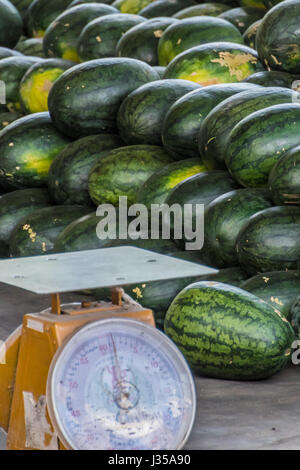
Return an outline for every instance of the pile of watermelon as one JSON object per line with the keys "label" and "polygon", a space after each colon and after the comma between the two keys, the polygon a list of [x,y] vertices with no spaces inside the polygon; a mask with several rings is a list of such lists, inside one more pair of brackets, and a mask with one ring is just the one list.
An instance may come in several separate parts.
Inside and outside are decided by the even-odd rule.
{"label": "pile of watermelon", "polygon": [[[109,0],[90,2],[86,0],[0,0],[0,257],[4,258],[93,249],[128,244],[214,267],[217,274],[198,278],[181,278],[123,287],[127,293],[144,306],[153,309],[157,324],[179,347],[197,374],[234,379],[258,379],[270,376],[290,362],[294,340],[300,330],[299,300],[300,290],[300,54],[300,0],[219,0],[215,2],[188,0]],[[125,239],[119,233],[120,219],[115,220],[116,239],[102,239],[97,236],[97,227],[104,215],[96,211],[98,206],[109,203],[117,208],[121,196],[126,196],[129,204],[142,204],[148,209],[153,204],[204,204],[204,246],[194,251],[186,250],[188,240],[177,238],[171,225],[169,239]],[[90,293],[99,298],[109,297],[109,290],[100,290]]]}

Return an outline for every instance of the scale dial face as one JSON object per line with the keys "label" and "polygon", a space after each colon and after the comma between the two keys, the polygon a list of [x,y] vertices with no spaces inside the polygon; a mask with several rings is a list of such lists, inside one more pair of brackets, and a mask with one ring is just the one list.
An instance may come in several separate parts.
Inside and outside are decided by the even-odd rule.
{"label": "scale dial face", "polygon": [[113,318],[87,324],[74,334],[57,352],[52,361],[47,382],[47,404],[50,418],[61,441],[68,449],[81,450],[173,450],[182,448],[189,436],[195,419],[196,401],[194,381],[189,368],[182,354],[170,339],[162,332],[139,321],[121,318]]}

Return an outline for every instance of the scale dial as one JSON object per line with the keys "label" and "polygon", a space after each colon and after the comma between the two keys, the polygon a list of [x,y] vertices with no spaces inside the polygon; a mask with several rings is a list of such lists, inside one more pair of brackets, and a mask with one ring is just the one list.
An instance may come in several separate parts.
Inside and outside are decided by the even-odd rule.
{"label": "scale dial", "polygon": [[67,448],[77,450],[174,450],[182,448],[189,436],[195,419],[196,403],[195,387],[191,372],[182,354],[171,340],[162,332],[139,321],[121,318],[112,318],[87,324],[70,337],[54,356],[49,372],[47,384],[47,404],[50,418],[61,441]]}

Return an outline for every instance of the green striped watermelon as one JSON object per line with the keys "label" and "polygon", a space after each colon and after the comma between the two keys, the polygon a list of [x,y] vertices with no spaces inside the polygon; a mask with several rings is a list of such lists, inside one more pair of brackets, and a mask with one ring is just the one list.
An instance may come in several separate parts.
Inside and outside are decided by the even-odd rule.
{"label": "green striped watermelon", "polygon": [[246,90],[253,89],[253,86],[249,87],[242,83],[235,83],[231,84],[219,84],[200,88],[188,93],[176,101],[170,108],[165,117],[163,124],[161,133],[163,145],[170,154],[177,160],[181,160],[185,158],[193,158],[199,156],[198,141],[199,130],[205,118],[211,110],[228,97]]}
{"label": "green striped watermelon", "polygon": [[[293,75],[286,72],[271,70],[273,71],[264,71],[255,73],[247,77],[243,82],[251,83],[267,87],[280,87],[293,88],[293,84],[298,83],[294,81],[298,79]],[[297,92],[297,87],[295,89]]]}
{"label": "green striped watermelon", "polygon": [[10,257],[22,257],[46,254],[52,251],[57,237],[62,231],[67,226],[74,220],[90,212],[90,207],[75,206],[53,206],[37,209],[33,212],[23,217],[12,232],[9,241],[9,251]]}
{"label": "green striped watermelon", "polygon": [[163,121],[167,112],[172,104],[176,102],[179,98],[194,90],[199,88],[198,84],[185,80],[164,79],[145,84],[132,92],[124,99],[119,109],[117,117],[117,123],[119,134],[126,144],[139,144],[162,145],[161,130]]}
{"label": "green striped watermelon", "polygon": [[236,247],[240,265],[250,274],[263,273],[268,271],[297,269],[297,263],[300,258],[300,207],[288,206],[277,206],[260,211],[249,218],[248,222],[244,225],[238,236]]}
{"label": "green striped watermelon", "polygon": [[173,15],[184,8],[191,6],[196,5],[196,2],[192,0],[155,0],[149,4],[139,11],[140,15],[146,18],[164,17],[168,17]]}
{"label": "green striped watermelon", "polygon": [[271,171],[269,178],[269,185],[274,202],[278,205],[289,204],[293,204],[300,205],[300,145],[286,152],[274,166]]}
{"label": "green striped watermelon", "polygon": [[19,40],[22,34],[23,23],[19,12],[16,8],[10,1],[6,0],[0,0],[0,46],[3,47],[13,48]]}
{"label": "green striped watermelon", "polygon": [[262,21],[262,19],[259,19],[250,25],[246,30],[243,35],[243,39],[245,44],[250,47],[254,49],[256,49],[256,37],[258,28],[260,25]]}
{"label": "green striped watermelon", "polygon": [[238,7],[224,12],[219,15],[219,18],[222,18],[230,22],[237,27],[242,34],[247,30],[247,28],[255,22],[263,17],[266,11],[265,9],[249,6],[246,7]]}
{"label": "green striped watermelon", "polygon": [[240,231],[252,215],[264,209],[272,207],[272,199],[269,190],[246,188],[244,189],[238,189],[224,194],[215,199],[206,207],[204,220],[205,236],[204,250],[212,265],[220,268],[238,265],[238,257],[235,248],[237,239]]}
{"label": "green striped watermelon", "polygon": [[17,9],[21,15],[21,16],[23,19],[26,15],[28,8],[30,5],[34,0],[10,0],[10,1]]}
{"label": "green striped watermelon", "polygon": [[86,61],[100,58],[117,56],[117,44],[124,34],[133,27],[147,21],[142,16],[130,14],[116,14],[106,15],[103,17],[97,18],[90,22],[85,26],[80,34],[77,47],[81,61]]}
{"label": "green striped watermelon", "polygon": [[115,133],[117,127],[116,122],[117,113],[122,102],[129,93],[144,84],[159,79],[158,75],[151,66],[139,60],[127,58],[109,58],[90,61],[75,66],[63,73],[55,83],[49,93],[48,105],[53,123],[60,131],[77,138],[87,135],[103,133],[104,132]]}
{"label": "green striped watermelon", "polygon": [[26,16],[26,26],[27,32],[29,37],[43,37],[47,28],[53,20],[54,21],[65,10],[70,3],[70,0],[34,0],[30,5],[27,11]]}
{"label": "green striped watermelon", "polygon": [[158,51],[159,65],[166,66],[177,56],[184,51],[193,47],[212,42],[230,42],[238,44],[243,44],[243,39],[241,34],[236,27],[229,22],[220,18],[203,16],[205,17],[195,17],[183,19],[180,22],[170,25],[164,32],[158,43]]}
{"label": "green striped watermelon", "polygon": [[184,159],[186,160],[171,163],[158,170],[149,177],[137,192],[136,198],[137,202],[145,205],[149,210],[152,204],[164,204],[169,194],[175,186],[190,177],[201,172],[206,172],[206,168],[202,165],[200,160],[195,158],[196,159]]}
{"label": "green striped watermelon", "polygon": [[15,47],[15,51],[19,51],[21,53],[25,55],[40,57],[45,58],[45,56],[43,48],[43,39],[41,38],[27,38],[29,39],[24,39],[19,41],[18,43]]}
{"label": "green striped watermelon", "polygon": [[[174,299],[181,291],[184,288],[194,282],[202,280],[224,282],[239,286],[241,282],[246,278],[241,268],[229,268],[220,270],[213,274],[204,275],[197,277],[179,278],[170,280],[158,281],[151,281],[146,283],[134,284],[123,287],[126,293],[134,300],[144,307],[153,310],[157,327],[163,329],[163,325],[167,310]],[[111,289],[96,289],[93,295],[100,300],[111,300]],[[193,259],[190,259],[191,262],[199,263],[199,260],[195,259],[195,254],[193,254]],[[180,253],[176,253],[171,256],[176,258],[180,257]]]}
{"label": "green striped watermelon", "polygon": [[30,188],[28,189],[12,191],[0,197],[0,247],[6,246],[8,251],[8,245],[11,234],[14,229],[23,217],[28,215],[38,209],[52,205],[47,189],[43,188]]}
{"label": "green striped watermelon", "polygon": [[71,140],[58,131],[53,125],[48,112],[29,115],[16,120],[3,129],[0,134],[0,184],[4,187],[10,189],[20,189],[44,186],[47,185],[49,168],[53,160]]}
{"label": "green striped watermelon", "polygon": [[183,19],[192,17],[197,16],[217,16],[226,11],[230,10],[230,6],[221,3],[209,2],[211,3],[206,3],[195,5],[185,8],[181,10],[172,16],[178,19]]}
{"label": "green striped watermelon", "polygon": [[163,17],[151,19],[135,26],[123,34],[118,42],[116,50],[116,55],[120,57],[129,57],[143,61],[153,66],[158,66],[158,54],[157,49],[159,40],[166,28],[172,24],[173,24],[179,21],[174,18]]}
{"label": "green striped watermelon", "polygon": [[20,118],[23,117],[22,114],[15,112],[10,112],[6,111],[2,112],[0,110],[0,130],[4,129],[6,127],[11,123]]}
{"label": "green striped watermelon", "polygon": [[45,32],[43,43],[44,48],[44,52],[47,57],[57,57],[76,62],[80,62],[80,60],[77,49],[79,35],[84,27],[92,20],[101,16],[109,15],[114,13],[118,13],[117,9],[109,5],[93,3],[89,3],[76,6],[66,10],[62,13],[50,23]]}
{"label": "green striped watermelon", "polygon": [[291,324],[293,328],[298,339],[300,338],[300,295],[294,302],[290,310],[290,311],[289,315],[291,320]]}
{"label": "green striped watermelon", "polygon": [[[227,152],[226,147],[230,133],[237,124],[243,119],[258,110],[274,105],[284,103],[292,103],[297,94],[296,92],[284,88],[272,87],[268,88],[260,87],[259,88],[247,90],[242,93],[232,96],[223,101],[213,109],[206,118],[201,126],[198,138],[199,147],[199,151],[207,167],[211,169],[226,169],[225,160]],[[248,153],[248,148],[244,150]]]}
{"label": "green striped watermelon", "polygon": [[174,58],[167,66],[164,78],[179,78],[194,81],[204,86],[221,83],[229,83],[242,81],[248,76],[256,72],[264,69],[258,58],[256,51],[246,46],[241,45],[228,42],[213,42],[194,47],[183,52]]}
{"label": "green striped watermelon", "polygon": [[[175,204],[179,204],[182,208],[186,205],[193,205],[193,207],[197,204],[203,204],[206,208],[211,201],[212,201],[222,194],[229,192],[239,187],[235,181],[230,176],[228,172],[222,171],[212,171],[208,172],[205,172],[194,175],[176,185],[167,197],[166,202],[170,207]],[[196,227],[195,211],[192,218],[193,228]],[[171,230],[174,231],[174,222],[171,218]],[[203,250],[202,250],[198,257],[203,257]],[[176,243],[182,244],[181,240],[177,240]],[[183,236],[183,242],[187,241]]]}
{"label": "green striped watermelon", "polygon": [[137,202],[137,192],[140,187],[154,172],[170,163],[173,159],[164,151],[163,147],[147,145],[133,145],[122,147],[109,151],[105,157],[95,164],[90,173],[88,186],[91,199],[96,205],[108,203],[118,206],[120,196],[124,196],[128,198],[128,205]]}
{"label": "green striped watermelon", "polygon": [[[99,225],[104,218],[98,215],[94,212],[79,218],[70,223],[60,234],[55,241],[54,252],[69,252],[104,248],[116,246],[135,246],[144,249],[165,254],[172,254],[177,253],[179,249],[172,240],[165,240],[161,238],[158,240],[153,240],[149,237],[148,239],[142,239],[132,240],[128,231],[119,225],[119,215],[117,210],[115,220],[110,224],[111,233],[106,238],[102,237],[102,233],[98,234],[100,230]],[[130,219],[128,219],[128,229],[130,226]]]}
{"label": "green striped watermelon", "polygon": [[229,136],[227,143],[225,163],[231,174],[241,185],[249,187],[266,187],[268,183],[268,177],[274,165],[286,151],[295,146],[300,144],[300,108],[299,104],[292,104],[288,103],[271,106],[251,114],[242,120],[234,127]]}
{"label": "green striped watermelon", "polygon": [[280,3],[267,12],[262,21],[257,33],[256,44],[257,50],[260,58],[269,69],[276,69],[286,71],[292,73],[300,73],[300,32],[299,27],[300,5],[299,0],[288,0]]}
{"label": "green striped watermelon", "polygon": [[88,176],[91,169],[99,159],[106,155],[107,151],[124,145],[119,136],[104,134],[97,134],[90,136],[84,137],[73,142],[68,145],[59,153],[50,166],[48,177],[48,184],[49,192],[56,203],[61,205],[68,204],[74,204],[89,205],[92,203],[88,191]]}
{"label": "green striped watermelon", "polygon": [[295,337],[292,327],[286,319],[282,317],[278,311],[257,297],[239,288],[222,283],[201,281],[194,283],[182,290],[175,298],[168,309],[165,320],[165,332],[177,345],[194,371],[198,374],[212,377],[239,380],[255,380],[269,377],[281,370],[288,363],[291,353],[291,347]]}
{"label": "green striped watermelon", "polygon": [[243,289],[255,295],[271,305],[272,306],[280,311],[286,318],[290,320],[290,310],[292,305],[300,291],[300,271],[294,270],[288,271],[274,271],[256,275],[244,281],[240,286]]}

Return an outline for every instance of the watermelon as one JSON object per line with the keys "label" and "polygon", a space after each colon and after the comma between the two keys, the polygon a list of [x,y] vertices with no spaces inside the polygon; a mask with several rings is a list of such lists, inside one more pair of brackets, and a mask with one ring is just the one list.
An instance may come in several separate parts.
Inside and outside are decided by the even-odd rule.
{"label": "watermelon", "polygon": [[5,47],[0,47],[0,60],[8,57],[17,56],[22,56],[21,52],[18,51],[14,49],[10,49]]}
{"label": "watermelon", "polygon": [[43,47],[43,42],[42,38],[29,38],[18,42],[18,43],[15,47],[15,51],[18,51],[23,54],[26,55],[45,58]]}
{"label": "watermelon", "polygon": [[182,206],[186,204],[204,204],[207,208],[208,204],[223,194],[239,188],[237,184],[230,176],[228,172],[216,170],[217,171],[206,172],[202,172],[188,178],[178,183],[172,190],[168,196],[166,202],[169,206],[176,204],[181,204]]}
{"label": "watermelon", "polygon": [[[91,3],[90,0],[74,0],[69,4],[68,8],[73,8],[71,7],[75,6],[86,3]],[[113,3],[113,0],[94,0],[94,2],[99,3],[109,4]]]}
{"label": "watermelon", "polygon": [[266,6],[262,0],[239,0],[239,2],[240,6],[245,7],[249,7],[261,8],[265,10],[266,10],[267,7]]}
{"label": "watermelon", "polygon": [[294,302],[290,310],[289,315],[291,323],[292,326],[295,332],[297,338],[299,339],[300,335],[300,295]]}
{"label": "watermelon", "polygon": [[231,191],[220,196],[215,199],[206,207],[204,223],[205,231],[205,238],[204,249],[206,254],[211,261],[211,264],[220,268],[236,266],[239,262],[235,248],[238,235],[243,226],[253,214],[267,208],[272,207],[273,203],[269,190],[246,188]]}
{"label": "watermelon", "polygon": [[196,5],[196,2],[192,0],[155,0],[155,2],[152,2],[139,11],[140,15],[146,18],[164,17],[168,17],[173,15],[184,8],[191,6]]}
{"label": "watermelon", "polygon": [[216,3],[212,2],[210,3],[204,3],[196,5],[191,6],[183,9],[174,14],[173,17],[179,19],[183,19],[192,17],[197,16],[217,16],[226,11],[230,9],[230,6],[220,3]]}
{"label": "watermelon", "polygon": [[24,75],[29,68],[36,63],[40,62],[44,59],[37,57],[35,57],[20,55],[16,56],[8,57],[7,58],[0,60],[0,80],[5,83],[6,97],[6,101],[8,109],[14,111],[18,111],[21,109],[19,89],[20,83]]}
{"label": "watermelon", "polygon": [[10,1],[16,8],[20,14],[23,19],[26,15],[28,10],[28,8],[30,5],[34,0],[10,0]]}
{"label": "watermelon", "polygon": [[111,5],[118,9],[121,13],[130,14],[137,14],[145,7],[153,1],[154,0],[115,0]]}
{"label": "watermelon", "polygon": [[70,0],[51,0],[50,2],[47,0],[34,0],[29,7],[26,16],[26,28],[29,37],[37,38],[35,37],[43,37],[47,28],[53,20],[54,21],[65,10],[70,3]]}
{"label": "watermelon", "polygon": [[109,5],[93,3],[89,3],[87,4],[82,4],[66,10],[57,17],[46,29],[43,42],[44,52],[47,57],[58,57],[76,62],[80,62],[80,60],[77,49],[79,35],[84,27],[95,18],[119,12],[115,8]]}
{"label": "watermelon", "polygon": [[219,18],[222,18],[230,22],[237,27],[242,34],[247,30],[249,26],[253,24],[256,21],[262,18],[267,10],[261,8],[251,7],[238,7],[224,12],[219,15]]}
{"label": "watermelon", "polygon": [[188,93],[176,101],[170,108],[165,117],[162,128],[162,139],[163,145],[170,154],[176,159],[181,160],[185,158],[193,158],[199,156],[198,141],[198,136],[200,127],[205,118],[208,114],[216,105],[230,96],[252,88],[247,86],[245,87],[243,83],[236,83],[232,84],[223,84],[213,85],[201,88]]}
{"label": "watermelon", "polygon": [[0,250],[4,248],[8,251],[9,240],[14,229],[23,217],[28,215],[38,209],[50,206],[51,202],[48,192],[46,188],[30,188],[28,189],[18,190],[7,193],[0,197]]}
{"label": "watermelon", "polygon": [[[209,203],[222,194],[238,188],[237,184],[230,176],[228,172],[222,171],[213,171],[209,172],[205,172],[199,173],[184,180],[177,184],[170,192],[166,199],[166,204],[170,207],[178,203],[182,208],[186,205],[190,205],[203,204],[205,209]],[[196,228],[195,214],[193,212],[193,228]],[[171,221],[171,228],[173,232],[174,224],[172,218]],[[180,240],[175,241],[181,245],[182,244]],[[184,236],[182,241],[186,242],[187,241]]]}
{"label": "watermelon", "polygon": [[144,204],[149,210],[152,204],[165,204],[168,196],[174,187],[181,182],[194,175],[206,171],[206,168],[201,163],[198,157],[194,159],[188,159],[181,161],[171,163],[158,170],[148,179],[145,182],[139,189],[136,196],[138,203]]}
{"label": "watermelon", "polygon": [[151,145],[133,145],[122,147],[109,151],[106,156],[94,165],[89,175],[89,182],[88,186],[91,199],[96,205],[108,203],[118,206],[120,196],[127,196],[129,205],[137,202],[136,195],[139,188],[155,171],[171,162],[172,158],[166,153],[162,147]]}
{"label": "watermelon", "polygon": [[[231,131],[242,119],[261,109],[274,105],[282,103],[292,103],[295,97],[297,97],[297,93],[284,88],[272,87],[268,88],[262,87],[248,90],[230,97],[220,103],[211,111],[203,122],[199,132],[198,140],[199,146],[199,151],[207,167],[211,169],[222,169],[226,168],[225,162],[227,142]],[[248,148],[244,150],[248,152]]]}
{"label": "watermelon", "polygon": [[274,166],[271,171],[268,182],[272,195],[272,197],[276,205],[291,204],[300,205],[300,146],[293,148],[284,154]]}
{"label": "watermelon", "polygon": [[86,61],[100,58],[117,56],[116,48],[119,41],[126,32],[135,26],[145,22],[145,18],[138,15],[119,13],[121,14],[114,14],[94,19],[83,28],[78,41],[78,49],[79,55],[82,61]]}
{"label": "watermelon", "polygon": [[143,84],[159,79],[158,74],[146,63],[131,58],[108,58],[90,61],[73,67],[64,73],[55,83],[50,92],[48,102],[49,109],[53,122],[57,128],[68,135],[79,138],[88,135],[106,132],[115,133],[117,129],[116,118],[121,103],[128,94]]}
{"label": "watermelon", "polygon": [[63,229],[74,220],[90,212],[90,207],[86,207],[74,205],[75,206],[53,206],[37,209],[33,212],[24,216],[16,226],[12,232],[9,241],[9,251],[10,257],[19,257],[40,255],[48,253],[52,251],[56,239]]}
{"label": "watermelon", "polygon": [[283,1],[284,0],[263,0],[263,3],[267,9],[271,9],[272,8],[277,4]]}
{"label": "watermelon", "polygon": [[297,269],[297,262],[300,258],[300,207],[292,206],[277,206],[260,211],[249,218],[248,222],[244,225],[238,236],[236,247],[240,265],[250,274],[262,273],[272,271],[280,270],[280,271]]}
{"label": "watermelon", "polygon": [[171,105],[177,101],[177,99],[185,95],[191,91],[199,88],[198,84],[185,80],[164,79],[145,84],[132,92],[126,97],[122,103],[118,112],[117,119],[118,130],[121,137],[127,144],[139,144],[162,145],[161,130],[163,121],[165,116]]}
{"label": "watermelon", "polygon": [[257,71],[263,70],[263,66],[258,59],[257,52],[247,46],[226,42],[213,42],[194,47],[176,56],[167,66],[164,78],[179,78],[194,81],[204,86],[221,83],[230,83],[244,80],[247,76],[252,74]]}
{"label": "watermelon", "polygon": [[183,289],[174,299],[167,312],[164,325],[165,332],[177,345],[196,374],[218,378],[238,380],[255,380],[270,377],[287,365],[291,354],[291,347],[295,337],[292,327],[286,319],[282,317],[278,311],[252,294],[234,286],[217,282],[201,281],[192,284]]}
{"label": "watermelon", "polygon": [[[233,285],[239,285],[245,278],[244,274],[239,267],[220,270],[213,274],[204,275],[196,277],[179,278],[160,281],[151,281],[146,283],[134,284],[123,286],[125,293],[145,308],[151,309],[154,313],[156,325],[162,329],[166,313],[173,299],[180,293],[182,289],[194,282],[202,280],[212,281],[227,282]],[[111,298],[111,290],[106,288],[96,289],[93,293],[96,299],[109,301]],[[171,257],[180,258],[180,253],[174,253]],[[195,255],[193,254],[192,262],[200,262],[195,259]]]}
{"label": "watermelon", "polygon": [[48,184],[49,192],[56,203],[61,205],[65,204],[70,205],[74,204],[85,205],[89,205],[92,203],[88,191],[88,176],[91,169],[98,160],[104,156],[108,150],[125,145],[118,136],[114,135],[100,134],[84,137],[73,142],[68,145],[59,153],[50,166],[48,177]]}
{"label": "watermelon", "polygon": [[291,321],[290,310],[294,302],[300,291],[300,271],[294,270],[290,271],[274,271],[256,275],[244,281],[240,287],[245,290],[257,296],[281,312],[282,315]]}
{"label": "watermelon", "polygon": [[73,66],[75,66],[73,62],[68,61],[61,59],[48,59],[43,61],[40,63],[36,63],[31,66],[24,75],[20,83],[19,93],[22,111],[26,114],[30,114],[48,111],[48,95],[54,83],[63,72]]}
{"label": "watermelon", "polygon": [[0,0],[0,46],[3,47],[12,48],[16,45],[20,38],[22,34],[23,24],[20,14],[14,5],[10,1],[6,0]]}
{"label": "watermelon", "polygon": [[243,39],[241,34],[236,27],[227,21],[214,17],[195,17],[183,19],[179,22],[171,25],[166,29],[159,41],[158,46],[158,51],[159,65],[166,66],[177,56],[184,51],[193,47],[212,42],[230,42],[238,44],[243,44]]}
{"label": "watermelon", "polygon": [[88,250],[103,248],[109,242],[106,240],[102,240],[98,238],[96,229],[102,218],[96,215],[94,211],[76,219],[67,226],[59,235],[56,239],[54,246],[53,251],[57,253],[64,252],[70,252]]}
{"label": "watermelon", "polygon": [[8,112],[0,112],[0,130],[4,129],[7,126],[14,121],[22,117],[23,117],[22,114],[15,112],[10,112],[6,111]]}
{"label": "watermelon", "polygon": [[[297,81],[296,77],[288,73],[280,71],[261,71],[263,72],[258,72],[251,75],[246,78],[243,82],[251,83],[267,87],[273,87],[271,86],[291,88],[297,91],[297,85]],[[295,84],[296,86],[294,89],[293,84]]]}
{"label": "watermelon", "polygon": [[250,25],[246,30],[243,35],[243,39],[245,44],[250,47],[254,49],[256,49],[256,37],[258,28],[260,25],[262,21],[262,19],[259,19]]}
{"label": "watermelon", "polygon": [[300,14],[300,0],[287,0],[284,2],[280,3],[267,12],[262,21],[257,33],[256,44],[258,53],[260,58],[266,65],[270,69],[274,69],[286,71],[292,73],[300,73],[300,36],[299,23],[298,19]]}
{"label": "watermelon", "polygon": [[174,18],[160,17],[162,18],[154,18],[132,27],[132,28],[123,34],[118,42],[116,50],[116,55],[122,57],[129,57],[143,61],[153,66],[158,66],[158,56],[157,49],[159,40],[166,28],[172,24],[173,24],[179,21]]}
{"label": "watermelon", "polygon": [[[118,211],[116,211],[116,217],[110,226],[112,238],[108,235],[105,239],[99,235],[98,225],[104,218],[98,215],[94,212],[75,220],[66,227],[56,240],[54,248],[54,252],[69,252],[104,248],[116,246],[135,246],[152,251],[167,254],[171,254],[175,253],[179,250],[171,240],[153,240],[149,237],[148,239],[143,239],[133,240],[129,238],[130,236],[124,227],[120,226],[119,221]],[[119,239],[119,232],[121,232],[123,238]],[[130,221],[128,219],[128,227]]]}
{"label": "watermelon", "polygon": [[165,71],[166,68],[165,67],[157,66],[153,66],[153,68],[158,74],[160,79],[164,79],[163,78]]}
{"label": "watermelon", "polygon": [[243,119],[234,127],[229,136],[227,143],[226,155],[225,162],[232,176],[242,185],[248,187],[267,187],[269,174],[273,166],[280,158],[284,152],[297,145],[300,145],[300,108],[299,104],[282,104],[274,105],[253,113]]}
{"label": "watermelon", "polygon": [[59,132],[53,125],[48,112],[25,116],[15,121],[0,132],[0,183],[4,188],[11,189],[20,189],[36,187],[47,185],[49,167],[52,161],[71,140]]}

